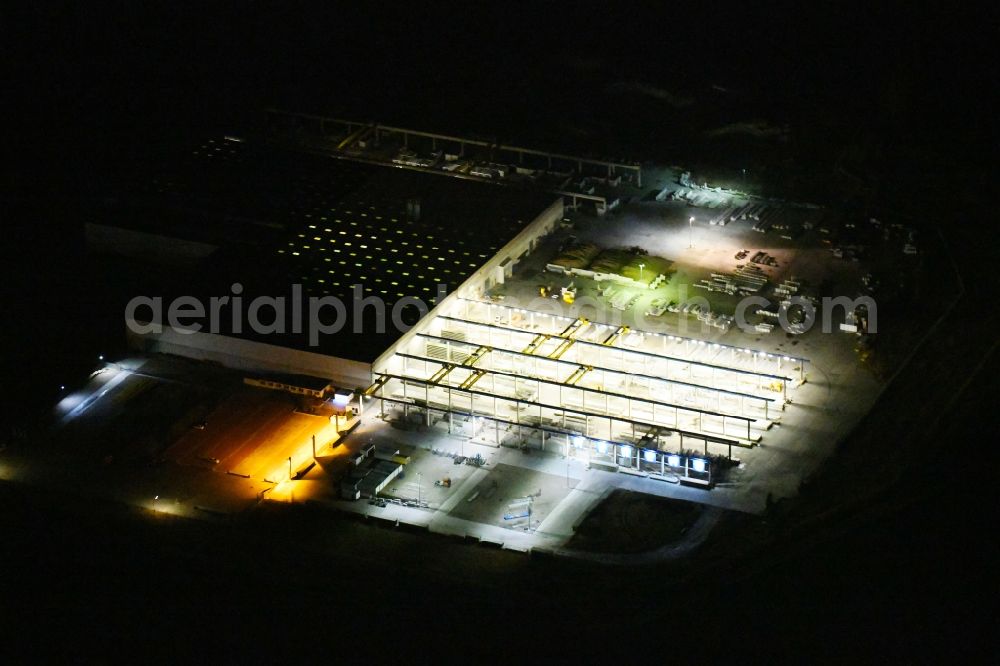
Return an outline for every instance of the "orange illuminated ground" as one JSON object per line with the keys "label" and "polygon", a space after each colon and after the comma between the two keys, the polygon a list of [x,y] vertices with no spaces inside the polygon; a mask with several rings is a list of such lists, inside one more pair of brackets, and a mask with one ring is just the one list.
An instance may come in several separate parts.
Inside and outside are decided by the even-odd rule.
{"label": "orange illuminated ground", "polygon": [[182,464],[211,467],[220,471],[248,475],[253,478],[280,481],[288,478],[288,456],[292,457],[293,472],[312,459],[311,436],[315,434],[318,449],[336,439],[335,426],[326,418],[295,412],[295,399],[289,395],[261,389],[245,388],[223,400],[209,416],[203,430],[193,429],[181,437],[166,453],[166,457]]}

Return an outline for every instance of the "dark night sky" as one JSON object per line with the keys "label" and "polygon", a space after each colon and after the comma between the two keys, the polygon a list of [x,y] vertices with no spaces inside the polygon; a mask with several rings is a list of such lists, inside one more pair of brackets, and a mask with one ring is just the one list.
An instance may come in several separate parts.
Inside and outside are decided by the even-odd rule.
{"label": "dark night sky", "polygon": [[[522,136],[536,131],[538,125],[583,123],[600,103],[600,87],[611,81],[641,81],[679,95],[691,94],[706,113],[714,112],[704,90],[714,84],[737,92],[740,114],[799,125],[834,122],[926,144],[968,148],[982,138],[984,111],[967,93],[988,88],[988,32],[981,29],[996,17],[951,4],[923,13],[902,2],[887,5],[791,3],[786,7],[749,5],[693,7],[691,3],[647,3],[609,13],[578,5],[435,5],[434,11],[365,3],[359,7],[304,8],[293,3],[212,3],[180,9],[175,3],[124,3],[4,10],[3,30],[8,52],[8,96],[24,121],[44,131],[42,138],[125,142],[120,133],[142,129],[149,136],[206,125],[224,126],[266,103],[447,128],[462,125],[481,134]],[[622,130],[604,124],[603,134]]]}

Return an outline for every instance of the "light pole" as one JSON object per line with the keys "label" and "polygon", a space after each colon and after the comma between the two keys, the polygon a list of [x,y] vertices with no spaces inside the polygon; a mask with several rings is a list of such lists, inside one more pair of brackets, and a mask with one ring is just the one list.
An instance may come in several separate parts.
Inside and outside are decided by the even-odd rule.
{"label": "light pole", "polygon": [[693,228],[694,216],[689,217],[689,249],[693,249]]}
{"label": "light pole", "polygon": [[638,264],[640,273],[639,276],[639,280],[641,284],[643,276],[644,263],[640,263]]}
{"label": "light pole", "polygon": [[288,457],[289,475],[289,481],[293,480],[292,479],[292,457],[290,456]]}
{"label": "light pole", "polygon": [[422,475],[418,471],[417,475],[418,507],[422,504]]}

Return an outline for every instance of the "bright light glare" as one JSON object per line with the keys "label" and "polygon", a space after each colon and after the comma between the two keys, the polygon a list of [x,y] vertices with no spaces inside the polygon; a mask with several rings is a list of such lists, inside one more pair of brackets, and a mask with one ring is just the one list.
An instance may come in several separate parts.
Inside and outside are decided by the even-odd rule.
{"label": "bright light glare", "polygon": [[695,472],[705,472],[705,461],[701,459],[692,459],[692,467]]}
{"label": "bright light glare", "polygon": [[57,405],[57,409],[60,414],[67,414],[81,404],[86,398],[85,394],[81,393],[71,393],[59,401]]}
{"label": "bright light glare", "polygon": [[656,452],[652,450],[645,450],[643,454],[644,460],[648,462],[655,462],[656,458]]}
{"label": "bright light glare", "polygon": [[667,459],[667,464],[672,467],[680,467],[680,457],[676,455],[670,455]]}

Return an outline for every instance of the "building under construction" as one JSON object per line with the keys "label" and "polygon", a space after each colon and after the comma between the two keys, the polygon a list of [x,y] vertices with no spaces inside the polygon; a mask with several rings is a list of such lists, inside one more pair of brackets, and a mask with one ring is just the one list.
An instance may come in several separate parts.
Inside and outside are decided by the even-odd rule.
{"label": "building under construction", "polygon": [[[491,295],[559,228],[572,201],[560,193],[481,183],[406,166],[358,163],[344,156],[334,159],[230,140],[205,145],[194,157],[199,164],[211,155],[209,175],[225,181],[232,167],[239,175],[256,174],[271,193],[241,215],[267,238],[265,247],[291,278],[303,282],[312,293],[347,296],[353,283],[387,299],[408,296],[428,297],[437,283],[450,289],[412,329],[383,336],[343,335],[334,349],[315,350],[204,335],[146,336],[136,346],[283,373],[302,373],[329,377],[338,386],[357,387],[362,416],[398,417],[499,444],[539,448],[586,459],[589,464],[681,476],[695,482],[711,482],[710,457],[734,457],[734,451],[755,446],[781,418],[790,392],[805,379],[806,360],[702,339],[646,331],[594,317],[566,316],[547,308],[515,307]],[[259,168],[260,156],[276,149],[281,158],[280,176]],[[639,292],[652,288],[649,283],[620,276],[619,281]],[[198,179],[191,177],[186,201],[198,199]]]}

